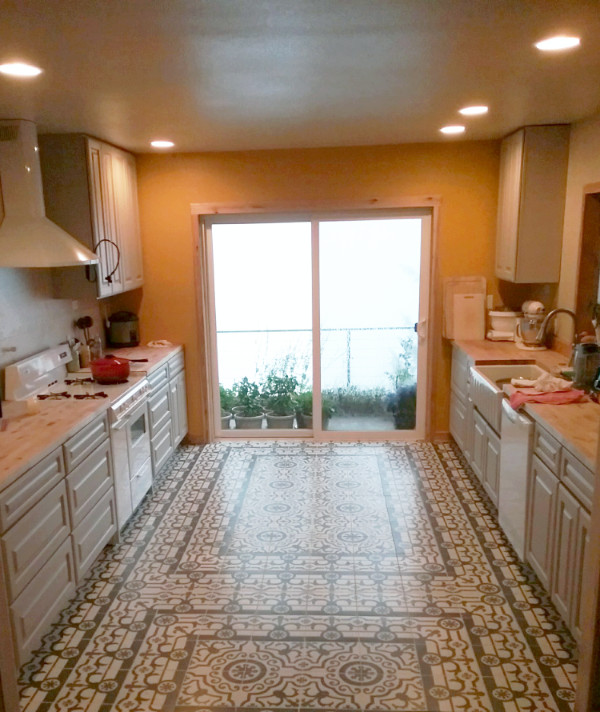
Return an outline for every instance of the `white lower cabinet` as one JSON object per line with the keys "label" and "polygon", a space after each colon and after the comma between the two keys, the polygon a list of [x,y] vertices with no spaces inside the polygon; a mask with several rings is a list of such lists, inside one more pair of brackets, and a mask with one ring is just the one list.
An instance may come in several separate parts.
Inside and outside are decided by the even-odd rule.
{"label": "white lower cabinet", "polygon": [[554,566],[552,592],[552,600],[578,642],[581,640],[581,598],[586,552],[589,545],[590,514],[563,485],[559,484],[557,498],[555,532]]}
{"label": "white lower cabinet", "polygon": [[571,630],[577,642],[581,642],[582,632],[581,603],[582,601],[583,579],[585,568],[585,560],[590,541],[590,514],[581,506],[578,511],[578,515],[576,533],[576,544],[573,571],[571,577],[573,592],[571,600]]}
{"label": "white lower cabinet", "polygon": [[577,545],[577,524],[580,505],[562,484],[559,484],[556,496],[555,519],[555,537],[553,557],[552,590],[552,599],[557,609],[565,621],[569,621],[572,608],[573,587],[572,583],[572,571]]}
{"label": "white lower cabinet", "polygon": [[481,482],[483,482],[484,478],[486,451],[486,432],[487,426],[485,421],[476,409],[473,413],[473,444],[471,458],[471,468]]}
{"label": "white lower cabinet", "polygon": [[500,459],[500,438],[477,410],[473,408],[472,415],[472,424],[471,428],[472,438],[471,467],[481,482],[492,502],[497,506],[498,502]]}
{"label": "white lower cabinet", "polygon": [[487,425],[485,447],[485,464],[483,484],[488,495],[495,505],[498,506],[499,490],[500,456],[500,437]]}
{"label": "white lower cabinet", "polygon": [[180,444],[187,433],[187,405],[185,379],[185,371],[179,371],[170,381],[170,392],[172,419],[173,439],[173,443],[175,447]]}
{"label": "white lower cabinet", "polygon": [[552,565],[555,505],[558,486],[558,479],[538,457],[534,454],[531,465],[528,514],[528,533],[526,543],[526,558],[536,573],[543,586],[549,591],[552,578]]}
{"label": "white lower cabinet", "polygon": [[88,424],[56,450],[36,464],[0,493],[0,541],[2,574],[0,590],[1,606],[9,611],[10,631],[3,631],[3,641],[12,646],[17,665],[22,665],[37,646],[60,610],[64,607],[76,586],[116,531],[116,513],[107,419],[103,414]]}
{"label": "white lower cabinet", "polygon": [[[527,485],[525,549],[524,557],[533,569],[577,641],[581,640],[581,597],[586,551],[589,545],[590,512],[596,476],[574,453],[536,421],[533,439],[533,447]],[[474,384],[470,377],[470,366],[474,362],[458,346],[453,345],[452,371],[450,399],[450,432],[493,503],[497,505],[500,487],[500,469],[501,437],[474,405],[470,396],[474,391]]]}
{"label": "white lower cabinet", "polygon": [[577,641],[581,640],[581,599],[586,552],[589,544],[590,513],[586,507],[590,506],[594,474],[568,450],[540,425],[536,424],[532,462],[530,475],[528,532],[526,552],[526,558],[551,596],[554,604]]}
{"label": "white lower cabinet", "polygon": [[43,636],[69,598],[73,595],[76,585],[76,578],[73,552],[70,538],[68,536],[36,574],[27,587],[10,606],[12,631],[18,664],[21,665],[26,662],[31,651],[38,646]]}
{"label": "white lower cabinet", "polygon": [[149,399],[150,430],[151,442],[152,466],[155,474],[159,472],[168,460],[187,433],[187,405],[185,381],[184,356],[180,350],[164,364],[148,375],[151,391]]}

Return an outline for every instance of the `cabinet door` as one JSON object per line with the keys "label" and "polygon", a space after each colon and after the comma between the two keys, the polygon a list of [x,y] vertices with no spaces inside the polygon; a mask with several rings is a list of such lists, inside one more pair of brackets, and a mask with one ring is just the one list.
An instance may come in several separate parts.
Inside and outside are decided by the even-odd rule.
{"label": "cabinet door", "polygon": [[115,212],[116,230],[121,251],[121,291],[127,291],[143,285],[142,259],[142,248],[137,203],[137,177],[135,165],[135,159],[131,154],[111,148],[111,161],[115,199]]}
{"label": "cabinet door", "polygon": [[583,582],[584,578],[586,553],[588,549],[590,540],[590,515],[580,506],[579,511],[576,533],[576,542],[574,562],[574,569],[572,573],[572,584],[573,588],[571,602],[571,630],[576,640],[580,643],[582,635],[582,624],[581,615]]}
{"label": "cabinet door", "polygon": [[492,429],[487,426],[486,430],[485,453],[484,487],[489,497],[496,506],[498,505],[499,483],[500,461],[500,439]]}
{"label": "cabinet door", "polygon": [[112,244],[107,244],[108,267],[110,270],[106,278],[110,278],[110,284],[111,294],[116,294],[124,291],[123,282],[123,247],[119,231],[117,202],[120,189],[120,179],[118,166],[114,157],[119,150],[102,143],[101,154],[102,165],[103,203],[105,227],[105,236],[110,239]]}
{"label": "cabinet door", "polygon": [[487,439],[486,435],[487,425],[482,416],[474,408],[473,413],[473,445],[471,466],[480,481],[484,482],[485,461],[486,455]]}
{"label": "cabinet door", "polygon": [[558,479],[534,454],[532,458],[528,514],[528,531],[526,545],[526,559],[535,571],[544,587],[549,591],[552,578],[552,555],[555,514],[555,504],[558,487]]}
{"label": "cabinet door", "polygon": [[175,447],[180,443],[187,433],[187,404],[185,386],[185,371],[182,371],[170,380],[171,409],[173,440],[173,444]]}
{"label": "cabinet door", "polygon": [[466,434],[466,407],[463,401],[458,397],[454,391],[451,391],[450,400],[449,430],[459,448],[464,452],[465,448]]}
{"label": "cabinet door", "polygon": [[106,199],[103,175],[102,144],[97,141],[89,139],[87,144],[88,158],[88,172],[94,240],[94,249],[98,255],[100,261],[96,267],[98,297],[107,297],[113,293],[112,285],[106,280],[111,271],[112,257],[114,247],[103,240],[112,238],[106,223],[105,203]]}
{"label": "cabinet door", "polygon": [[577,543],[577,529],[578,513],[580,505],[561,483],[558,488],[556,500],[555,540],[554,545],[552,591],[552,599],[557,609],[565,621],[569,624],[571,616],[573,585],[573,568]]}
{"label": "cabinet door", "polygon": [[503,140],[501,148],[496,249],[496,277],[507,280],[514,280],[516,268],[518,230],[524,142],[524,131],[520,130]]}
{"label": "cabinet door", "polygon": [[472,400],[467,396],[465,408],[465,439],[463,453],[467,461],[471,464],[473,457],[474,429],[474,408]]}

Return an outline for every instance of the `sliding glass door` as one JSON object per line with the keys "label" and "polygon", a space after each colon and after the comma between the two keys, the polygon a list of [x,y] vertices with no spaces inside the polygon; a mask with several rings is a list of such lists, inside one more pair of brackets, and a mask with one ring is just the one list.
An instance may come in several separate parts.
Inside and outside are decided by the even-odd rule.
{"label": "sliding glass door", "polygon": [[213,409],[214,429],[217,437],[312,437],[324,439],[376,438],[409,439],[424,436],[426,380],[426,329],[431,218],[427,211],[343,216],[304,216],[297,218],[222,216],[205,219],[212,339]]}

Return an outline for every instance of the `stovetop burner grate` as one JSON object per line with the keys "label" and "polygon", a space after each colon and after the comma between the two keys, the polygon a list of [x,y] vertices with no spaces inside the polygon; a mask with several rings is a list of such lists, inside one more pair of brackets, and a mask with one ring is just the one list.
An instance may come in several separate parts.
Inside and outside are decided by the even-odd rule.
{"label": "stovetop burner grate", "polygon": [[94,383],[94,379],[90,377],[86,378],[65,379],[64,383],[68,386],[73,385],[81,385]]}
{"label": "stovetop burner grate", "polygon": [[85,399],[92,399],[107,398],[109,395],[104,392],[98,392],[96,393],[75,394],[73,397],[78,400]]}
{"label": "stovetop burner grate", "polygon": [[44,394],[38,394],[37,398],[41,400],[58,400],[71,398],[71,394],[65,391],[65,392],[50,393]]}

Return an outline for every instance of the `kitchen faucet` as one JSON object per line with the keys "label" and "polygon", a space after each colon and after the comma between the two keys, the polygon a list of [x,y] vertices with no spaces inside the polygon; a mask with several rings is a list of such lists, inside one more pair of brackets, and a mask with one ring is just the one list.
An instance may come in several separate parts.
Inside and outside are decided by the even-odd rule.
{"label": "kitchen faucet", "polygon": [[[550,320],[560,313],[564,313],[569,315],[572,317],[574,325],[574,335],[573,348],[577,342],[577,331],[576,327],[577,318],[575,313],[569,309],[561,308],[556,308],[549,312],[544,319],[540,327],[537,337],[537,343],[544,344],[547,338],[547,332]],[[569,360],[570,365],[573,357],[573,351]]]}

